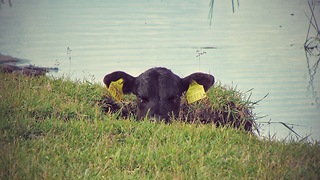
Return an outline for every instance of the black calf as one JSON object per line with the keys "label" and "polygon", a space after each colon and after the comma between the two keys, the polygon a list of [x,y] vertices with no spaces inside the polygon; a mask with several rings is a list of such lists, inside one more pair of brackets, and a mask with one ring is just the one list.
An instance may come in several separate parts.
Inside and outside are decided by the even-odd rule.
{"label": "black calf", "polygon": [[121,71],[117,71],[109,74],[105,76],[103,81],[108,88],[111,83],[123,78],[122,91],[125,94],[132,93],[137,96],[137,107],[138,105],[137,115],[138,119],[144,118],[145,116],[154,117],[161,120],[163,119],[168,120],[170,115],[178,116],[180,107],[180,97],[184,92],[188,90],[190,84],[195,82],[203,86],[206,92],[214,83],[214,78],[211,74],[198,73],[194,73],[184,78],[181,78],[168,69],[160,67],[155,67],[157,68],[152,68],[139,75],[138,77],[134,77],[126,73]]}

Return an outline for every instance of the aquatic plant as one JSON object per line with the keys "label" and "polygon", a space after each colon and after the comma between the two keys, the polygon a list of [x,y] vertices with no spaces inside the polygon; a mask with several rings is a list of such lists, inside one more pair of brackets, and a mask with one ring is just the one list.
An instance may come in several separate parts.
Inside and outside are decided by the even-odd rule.
{"label": "aquatic plant", "polygon": [[[212,24],[213,14],[214,4],[214,0],[211,0],[209,4],[209,8],[210,7],[208,16],[209,22],[210,28]],[[234,0],[231,0],[232,4],[232,10],[234,14],[235,11],[234,5],[235,6]],[[239,7],[240,5],[239,0],[237,0],[237,6]]]}
{"label": "aquatic plant", "polygon": [[[0,6],[1,8],[1,4],[5,4],[5,0],[1,0]],[[10,7],[12,7],[12,4],[11,0],[8,0],[8,4],[9,2]]]}
{"label": "aquatic plant", "polygon": [[[320,56],[320,31],[315,14],[315,2],[314,0],[312,1],[308,1],[309,8],[311,13],[310,18],[306,13],[306,15],[309,20],[309,24],[306,39],[304,46],[305,50],[310,54],[318,56]],[[315,35],[311,35],[311,28],[312,26],[314,31],[315,31]]]}
{"label": "aquatic plant", "polygon": [[312,0],[313,1],[308,1],[309,8],[311,13],[310,17],[305,13],[309,21],[309,24],[306,39],[304,45],[305,52],[307,63],[309,78],[309,84],[307,88],[311,91],[312,95],[315,99],[314,104],[320,107],[320,103],[317,91],[315,90],[314,83],[315,76],[317,72],[318,66],[319,68],[320,58],[320,30],[317,21],[319,17],[315,15],[315,13],[316,1]]}
{"label": "aquatic plant", "polygon": [[72,59],[71,55],[72,49],[69,47],[67,47],[67,52],[69,63],[69,76],[71,76],[71,59]]}
{"label": "aquatic plant", "polygon": [[197,57],[199,62],[198,61],[199,65],[199,71],[200,69],[200,56],[202,56],[202,55],[207,53],[201,49],[197,49],[199,50],[196,50],[197,55],[195,56]]}

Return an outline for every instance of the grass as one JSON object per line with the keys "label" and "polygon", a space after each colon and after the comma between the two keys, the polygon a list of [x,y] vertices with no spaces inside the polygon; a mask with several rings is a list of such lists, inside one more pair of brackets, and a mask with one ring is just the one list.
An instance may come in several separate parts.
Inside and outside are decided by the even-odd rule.
{"label": "grass", "polygon": [[[98,105],[98,101],[105,92],[105,87],[85,81],[73,82],[65,78],[28,77],[17,75],[0,73],[0,179],[123,179],[183,179],[250,178],[275,179],[290,178],[319,179],[320,173],[320,145],[316,142],[276,141],[261,139],[250,133],[232,128],[221,127],[217,128],[214,124],[193,124],[175,121],[169,124],[159,123],[152,123],[147,120],[138,122],[133,119],[119,120],[117,113],[103,113]],[[222,102],[229,102],[225,99],[231,97],[227,94],[235,95],[233,89],[227,88],[217,85],[209,94],[209,98]]]}

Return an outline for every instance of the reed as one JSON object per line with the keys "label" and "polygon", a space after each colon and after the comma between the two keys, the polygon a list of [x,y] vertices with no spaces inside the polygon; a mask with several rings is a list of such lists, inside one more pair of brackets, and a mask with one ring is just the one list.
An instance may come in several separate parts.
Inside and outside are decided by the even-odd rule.
{"label": "reed", "polygon": [[[317,18],[315,14],[316,1],[308,1],[309,8],[311,13],[310,17],[306,14],[307,17],[309,21],[309,24],[307,33],[306,40],[304,44],[304,49],[305,47],[306,52],[313,55],[320,56],[320,30],[317,22]],[[315,33],[313,33],[315,35],[312,35],[312,34],[312,28]]]}
{"label": "reed", "polygon": [[[212,24],[213,15],[214,5],[214,0],[210,0],[209,7],[210,7],[208,16],[209,22],[210,28]],[[232,10],[234,14],[235,12],[235,5],[234,0],[231,0],[232,6]],[[237,5],[239,8],[240,4],[239,0],[237,0]]]}

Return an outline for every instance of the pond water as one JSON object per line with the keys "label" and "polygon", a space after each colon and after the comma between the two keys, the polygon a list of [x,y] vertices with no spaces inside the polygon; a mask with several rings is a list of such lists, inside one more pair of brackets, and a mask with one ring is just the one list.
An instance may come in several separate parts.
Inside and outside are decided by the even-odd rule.
{"label": "pond water", "polygon": [[[320,83],[319,79],[320,73],[316,73],[317,69],[317,57],[310,57],[308,61],[303,46],[306,38],[309,22],[305,14],[311,15],[308,5],[307,0],[240,0],[240,6],[235,6],[235,13],[232,12],[231,1],[215,0],[212,23],[210,27],[208,18],[210,0],[138,0],[134,1],[124,0],[67,0],[41,0],[12,0],[13,7],[9,7],[8,3],[2,4],[0,10],[0,53],[30,60],[30,64],[53,67],[58,66],[60,70],[53,76],[67,75],[74,79],[83,79],[92,80],[101,83],[104,75],[116,70],[122,70],[134,75],[138,75],[150,67],[159,66],[167,67],[177,74],[182,77],[196,71],[208,72],[214,75],[222,84],[245,92],[253,88],[251,97],[252,101],[257,101],[267,95],[256,107],[254,112],[259,116],[266,116],[260,122],[273,122],[269,125],[264,123],[262,132],[266,137],[270,133],[280,139],[287,137],[291,132],[279,122],[284,122],[293,127],[296,132],[302,136],[310,135],[311,138],[320,140],[320,106],[319,97]],[[315,8],[315,14],[319,17],[320,2]],[[207,52],[197,58],[197,50]]]}

